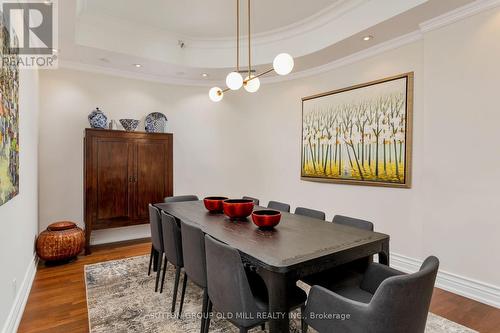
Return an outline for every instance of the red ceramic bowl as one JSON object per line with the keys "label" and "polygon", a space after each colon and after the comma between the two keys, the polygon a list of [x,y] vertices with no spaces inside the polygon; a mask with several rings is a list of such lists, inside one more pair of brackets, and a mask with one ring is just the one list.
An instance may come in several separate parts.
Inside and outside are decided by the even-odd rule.
{"label": "red ceramic bowl", "polygon": [[242,219],[247,217],[251,215],[254,207],[254,203],[252,200],[242,199],[230,199],[223,201],[223,208],[224,214],[226,214],[229,218],[234,219]]}
{"label": "red ceramic bowl", "polygon": [[279,224],[281,218],[281,214],[279,211],[273,210],[261,210],[257,211],[252,212],[252,219],[255,225],[262,229],[271,229],[275,227],[275,226]]}
{"label": "red ceramic bowl", "polygon": [[221,213],[223,210],[223,201],[229,199],[226,197],[210,196],[212,197],[208,197],[204,198],[204,204],[206,208],[209,212],[216,213]]}

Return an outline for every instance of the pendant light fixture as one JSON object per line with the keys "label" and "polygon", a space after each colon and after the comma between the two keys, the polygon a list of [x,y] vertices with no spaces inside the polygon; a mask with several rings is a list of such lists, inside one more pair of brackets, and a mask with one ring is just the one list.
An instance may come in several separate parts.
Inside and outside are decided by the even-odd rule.
{"label": "pendant light fixture", "polygon": [[252,93],[258,91],[260,87],[260,81],[259,77],[274,71],[279,75],[287,75],[293,70],[294,64],[293,58],[288,53],[279,53],[274,59],[273,64],[273,68],[267,70],[261,73],[254,75],[252,74],[251,61],[251,19],[250,21],[251,7],[250,0],[247,0],[248,20],[248,72],[244,80],[240,73],[239,58],[239,39],[240,35],[239,28],[239,13],[240,11],[239,6],[240,0],[236,0],[236,23],[237,27],[236,31],[237,39],[236,37],[237,46],[236,50],[237,54],[236,59],[236,70],[228,74],[226,78],[226,84],[227,88],[223,89],[218,87],[214,87],[209,90],[209,98],[214,102],[218,102],[222,100],[225,92],[232,90],[238,90],[243,86],[246,91]]}

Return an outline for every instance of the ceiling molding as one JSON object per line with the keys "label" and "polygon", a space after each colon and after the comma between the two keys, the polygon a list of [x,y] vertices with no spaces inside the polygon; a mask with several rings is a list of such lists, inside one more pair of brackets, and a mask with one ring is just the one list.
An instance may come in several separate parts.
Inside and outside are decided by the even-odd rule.
{"label": "ceiling molding", "polygon": [[422,39],[423,35],[419,30],[413,32],[396,38],[376,45],[345,57],[323,65],[299,72],[295,72],[286,76],[278,76],[260,79],[264,83],[272,83],[286,81],[322,74],[343,66],[357,62],[405,45],[409,44]]}
{"label": "ceiling molding", "polygon": [[[252,45],[263,45],[290,38],[310,32],[318,29],[351,11],[363,4],[367,0],[336,0],[333,4],[322,10],[308,17],[289,25],[264,32],[252,34]],[[235,37],[203,38],[199,38],[191,36],[185,36],[190,48],[234,48]],[[242,44],[246,43],[246,39],[248,35],[244,32],[240,35]]]}
{"label": "ceiling molding", "polygon": [[466,18],[484,11],[500,6],[500,0],[478,0],[474,2],[456,9],[437,17],[422,23],[419,25],[421,32],[427,32],[438,29],[445,26]]}
{"label": "ceiling molding", "polygon": [[[395,49],[410,43],[420,40],[424,35],[418,30],[408,34],[376,45],[364,50],[326,64],[321,66],[283,76],[265,77],[261,78],[262,83],[274,83],[287,81],[321,74],[352,63],[363,60],[390,50]],[[86,64],[77,62],[59,60],[59,67],[63,68],[90,72],[94,73],[155,82],[167,84],[204,87],[216,86],[220,84],[220,81],[210,80],[212,81],[189,80],[177,78],[159,76],[123,70],[107,68],[107,67]]]}
{"label": "ceiling molding", "polygon": [[[419,25],[420,29],[413,32],[379,44],[348,56],[323,65],[299,72],[296,72],[286,76],[262,77],[261,79],[262,83],[274,83],[298,79],[322,74],[333,70],[340,67],[348,65],[400,47],[422,39],[425,33],[432,31],[487,10],[500,6],[500,0],[479,0],[472,3],[425,22]],[[115,76],[174,85],[205,87],[216,86],[221,82],[212,80],[208,81],[194,80],[160,76],[110,68],[88,64],[59,60],[59,67],[95,73]]]}

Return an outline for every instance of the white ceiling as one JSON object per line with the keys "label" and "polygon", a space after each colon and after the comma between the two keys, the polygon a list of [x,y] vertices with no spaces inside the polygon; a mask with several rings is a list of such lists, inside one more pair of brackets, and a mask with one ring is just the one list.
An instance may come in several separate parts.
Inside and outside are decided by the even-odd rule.
{"label": "white ceiling", "polygon": [[[59,2],[59,32],[60,64],[67,66],[132,75],[158,81],[186,84],[222,84],[225,76],[235,65],[235,1],[231,0],[65,0]],[[376,45],[418,30],[421,23],[467,4],[474,0],[252,0],[252,64],[260,71],[270,68],[274,56],[282,52],[289,52],[296,60],[295,72],[305,71],[327,64]],[[242,22],[241,64],[244,68],[247,64],[246,23]],[[366,34],[376,37],[368,42],[361,40]],[[242,17],[246,11],[246,1],[241,0]],[[178,46],[179,39],[185,43],[184,49]],[[201,73],[209,73],[209,78],[202,78]],[[141,68],[133,67],[136,63],[142,64]]]}
{"label": "white ceiling", "polygon": [[[150,0],[146,1],[128,0],[85,0],[85,12],[89,15],[106,15],[144,26],[150,26],[155,28],[177,33],[188,38],[201,38],[234,37],[235,27],[236,0]],[[261,33],[287,26],[318,13],[328,7],[333,6],[342,1],[336,0],[251,0],[253,33]],[[240,0],[241,27],[246,29],[247,5],[247,0]]]}

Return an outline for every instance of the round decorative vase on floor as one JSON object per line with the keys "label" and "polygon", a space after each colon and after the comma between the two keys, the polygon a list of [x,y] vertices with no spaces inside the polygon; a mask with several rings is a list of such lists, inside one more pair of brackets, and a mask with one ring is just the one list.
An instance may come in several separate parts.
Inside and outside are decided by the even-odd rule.
{"label": "round decorative vase on floor", "polygon": [[36,250],[38,255],[42,260],[49,261],[61,261],[70,259],[77,256],[82,250],[85,242],[85,238],[83,230],[74,223],[69,221],[61,221],[49,225],[46,230],[39,234],[36,244]]}

